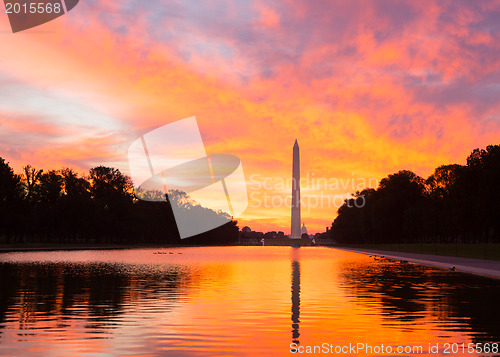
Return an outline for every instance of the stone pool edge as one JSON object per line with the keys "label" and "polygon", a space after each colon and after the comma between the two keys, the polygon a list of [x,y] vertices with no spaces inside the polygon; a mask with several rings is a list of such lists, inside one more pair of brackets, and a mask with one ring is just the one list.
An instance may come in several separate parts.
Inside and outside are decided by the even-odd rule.
{"label": "stone pool edge", "polygon": [[462,272],[484,276],[492,278],[500,279],[500,261],[495,261],[467,258],[432,255],[400,252],[377,250],[358,249],[339,247],[333,247],[336,249],[348,251],[362,254],[366,254],[390,259],[406,261],[451,270],[454,266],[456,272]]}

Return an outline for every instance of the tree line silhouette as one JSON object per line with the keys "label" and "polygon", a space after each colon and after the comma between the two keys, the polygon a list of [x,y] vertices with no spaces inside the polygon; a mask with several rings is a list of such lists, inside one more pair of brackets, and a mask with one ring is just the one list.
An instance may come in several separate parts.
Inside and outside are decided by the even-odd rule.
{"label": "tree line silhouette", "polygon": [[368,188],[356,193],[338,209],[338,215],[332,224],[331,235],[336,242],[341,243],[482,243],[500,242],[500,145],[491,145],[483,149],[474,149],[467,159],[466,165],[453,164],[440,166],[426,180],[411,171],[404,170],[389,175],[381,180],[377,189]]}
{"label": "tree line silhouette", "polygon": [[[9,243],[28,243],[139,244],[191,244],[196,245],[231,244],[238,239],[238,230],[237,222],[233,220],[211,231],[186,239],[180,239],[170,202],[166,199],[161,201],[148,202],[136,198],[130,178],[117,169],[103,166],[94,167],[85,175],[81,175],[70,168],[45,171],[26,164],[21,174],[16,174],[6,161],[0,157],[0,242]],[[178,192],[176,194],[186,197],[186,193]]]}

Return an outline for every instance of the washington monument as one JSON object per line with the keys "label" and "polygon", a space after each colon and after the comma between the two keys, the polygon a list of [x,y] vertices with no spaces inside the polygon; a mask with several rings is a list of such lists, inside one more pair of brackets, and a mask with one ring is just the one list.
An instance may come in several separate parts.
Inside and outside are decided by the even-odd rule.
{"label": "washington monument", "polygon": [[299,145],[296,139],[293,149],[293,156],[292,179],[292,197],[291,220],[291,238],[296,239],[301,238],[301,219],[300,196],[300,164]]}

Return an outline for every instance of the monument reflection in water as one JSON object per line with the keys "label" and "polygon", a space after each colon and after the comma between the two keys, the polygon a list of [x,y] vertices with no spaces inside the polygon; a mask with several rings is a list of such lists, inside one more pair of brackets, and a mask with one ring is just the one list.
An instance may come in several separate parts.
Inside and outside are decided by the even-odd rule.
{"label": "monument reflection in water", "polygon": [[300,315],[300,262],[298,261],[298,257],[297,248],[293,248],[292,257],[292,285],[291,290],[292,298],[291,296],[292,304],[292,309],[291,307],[292,315],[291,319],[293,323],[292,326],[292,343],[299,345],[299,341],[298,339],[300,335],[299,331]]}
{"label": "monument reflection in water", "polygon": [[426,347],[430,344],[499,342],[500,338],[499,309],[500,281],[412,264],[374,260],[368,256],[331,249],[315,247],[212,247],[170,249],[163,254],[152,254],[158,250],[64,251],[0,254],[0,356],[86,356],[90,355],[207,356],[289,356],[292,343],[304,347],[324,344],[341,345],[352,343],[398,346],[416,345]]}

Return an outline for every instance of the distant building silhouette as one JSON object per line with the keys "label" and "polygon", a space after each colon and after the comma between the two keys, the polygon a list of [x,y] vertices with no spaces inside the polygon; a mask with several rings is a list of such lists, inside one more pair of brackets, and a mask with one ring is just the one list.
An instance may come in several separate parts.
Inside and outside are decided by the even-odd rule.
{"label": "distant building silhouette", "polygon": [[246,226],[239,232],[239,235],[238,244],[241,245],[251,246],[262,245],[262,239],[264,238],[264,234],[262,232],[258,232],[252,231],[250,227]]}

